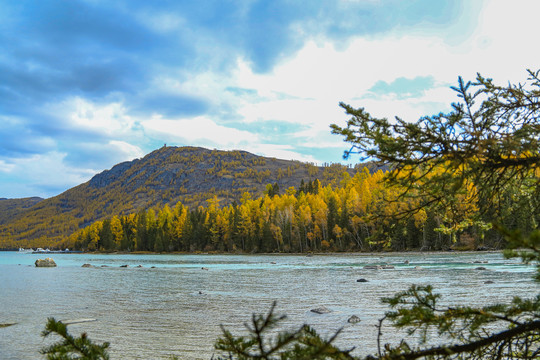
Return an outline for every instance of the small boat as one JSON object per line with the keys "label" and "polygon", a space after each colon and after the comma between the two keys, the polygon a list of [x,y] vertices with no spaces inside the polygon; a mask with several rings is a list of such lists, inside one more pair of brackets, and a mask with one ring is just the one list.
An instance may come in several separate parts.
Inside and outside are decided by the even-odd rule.
{"label": "small boat", "polygon": [[38,254],[49,253],[52,251],[47,248],[48,249],[38,248],[34,251],[31,252],[34,254]]}

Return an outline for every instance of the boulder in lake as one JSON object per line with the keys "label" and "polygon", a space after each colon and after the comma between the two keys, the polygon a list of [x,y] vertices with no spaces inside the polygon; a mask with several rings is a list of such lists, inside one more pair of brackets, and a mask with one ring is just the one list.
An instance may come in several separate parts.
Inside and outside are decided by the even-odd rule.
{"label": "boulder in lake", "polygon": [[312,312],[319,314],[324,314],[332,312],[332,311],[324,306],[322,306],[317,308],[311,309],[311,313]]}
{"label": "boulder in lake", "polygon": [[488,280],[483,283],[485,284],[494,284],[494,282],[490,280]]}
{"label": "boulder in lake", "polygon": [[119,267],[126,268],[130,265],[124,264],[126,265],[122,265]]}
{"label": "boulder in lake", "polygon": [[361,279],[357,279],[357,282],[368,282],[368,280],[364,278],[359,278]]}
{"label": "boulder in lake", "polygon": [[37,259],[35,262],[35,266],[38,267],[56,267],[57,265],[53,259],[51,258],[47,258],[45,259]]}
{"label": "boulder in lake", "polygon": [[348,323],[355,324],[360,322],[361,320],[358,316],[354,315],[353,315],[348,319]]}
{"label": "boulder in lake", "polygon": [[474,269],[476,270],[488,270],[484,267],[478,267],[476,268]]}
{"label": "boulder in lake", "polygon": [[94,266],[88,263],[86,263],[81,266],[84,268],[90,268]]}

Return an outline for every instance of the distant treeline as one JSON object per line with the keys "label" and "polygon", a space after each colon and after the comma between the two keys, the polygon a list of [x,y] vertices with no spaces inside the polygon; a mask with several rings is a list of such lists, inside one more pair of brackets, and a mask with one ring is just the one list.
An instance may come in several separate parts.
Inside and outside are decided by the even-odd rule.
{"label": "distant treeline", "polygon": [[[485,225],[490,220],[478,221],[475,204],[465,203],[450,219],[448,215],[423,210],[415,212],[413,216],[402,217],[403,213],[415,207],[415,198],[410,196],[401,198],[395,188],[390,189],[385,186],[383,171],[372,173],[365,169],[353,177],[344,172],[340,184],[324,186],[317,180],[301,183],[298,188],[279,189],[277,185],[268,185],[264,197],[254,198],[246,192],[240,202],[221,207],[219,197],[210,198],[206,207],[191,209],[178,202],[174,207],[153,208],[96,222],[76,232],[63,242],[64,247],[93,251],[144,251],[167,252],[171,251],[194,252],[301,252],[406,250],[410,249],[427,250],[471,249],[482,247],[498,248],[503,245],[500,236]],[[508,208],[507,227],[528,230],[539,220],[531,216],[526,199],[513,199],[513,204]]]}

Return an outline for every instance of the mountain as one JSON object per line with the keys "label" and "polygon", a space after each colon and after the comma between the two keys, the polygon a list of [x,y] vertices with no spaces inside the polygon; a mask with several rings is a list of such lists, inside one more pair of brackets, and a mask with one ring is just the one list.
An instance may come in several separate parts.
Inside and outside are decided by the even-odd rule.
{"label": "mountain", "polygon": [[[0,200],[0,248],[12,248],[34,246],[52,246],[73,232],[97,220],[166,204],[173,205],[179,201],[192,208],[206,205],[206,200],[217,196],[222,206],[241,199],[243,193],[248,192],[255,197],[263,194],[268,184],[277,184],[282,193],[289,187],[298,188],[302,180],[306,182],[318,179],[324,184],[337,183],[345,171],[352,175],[356,171],[339,164],[318,167],[313,164],[258,156],[244,151],[223,151],[192,147],[163,147],[139,159],[121,163],[96,175],[92,179],[57,196],[45,200],[37,198],[9,200]],[[4,213],[3,208],[10,210]]]}
{"label": "mountain", "polygon": [[20,213],[31,207],[44,199],[37,197],[29,197],[31,198],[14,199],[10,199],[0,198],[0,225],[5,223],[14,218]]}

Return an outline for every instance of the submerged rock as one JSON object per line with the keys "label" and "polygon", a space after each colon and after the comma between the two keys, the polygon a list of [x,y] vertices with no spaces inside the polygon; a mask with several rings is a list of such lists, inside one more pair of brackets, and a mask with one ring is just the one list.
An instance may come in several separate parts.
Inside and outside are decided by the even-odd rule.
{"label": "submerged rock", "polygon": [[332,312],[333,311],[329,309],[324,306],[322,306],[317,308],[311,309],[311,313],[312,312],[319,314],[324,314]]}
{"label": "submerged rock", "polygon": [[81,318],[83,319],[78,319],[62,320],[61,322],[65,325],[77,324],[79,323],[92,322],[97,321],[97,319],[89,318]]}
{"label": "submerged rock", "polygon": [[38,267],[56,267],[57,265],[53,259],[51,258],[47,258],[45,259],[37,259],[35,262],[35,266]]}
{"label": "submerged rock", "polygon": [[363,269],[370,270],[375,270],[382,269],[382,266],[378,265],[367,265],[363,267]]}
{"label": "submerged rock", "polygon": [[484,267],[478,267],[476,268],[474,269],[476,270],[488,270]]}
{"label": "submerged rock", "polygon": [[360,322],[361,320],[358,316],[354,315],[353,315],[348,319],[348,323],[355,324]]}

